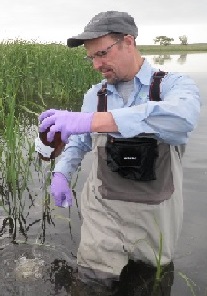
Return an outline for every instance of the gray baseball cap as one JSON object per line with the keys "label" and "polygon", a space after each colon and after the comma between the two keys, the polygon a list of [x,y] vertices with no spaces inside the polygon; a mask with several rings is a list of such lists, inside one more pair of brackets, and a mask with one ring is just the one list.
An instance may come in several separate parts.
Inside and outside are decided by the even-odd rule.
{"label": "gray baseball cap", "polygon": [[107,11],[105,12],[101,12],[93,17],[89,23],[85,26],[84,31],[84,32],[76,36],[72,36],[71,38],[67,39],[67,46],[72,47],[76,47],[83,44],[85,40],[88,40],[97,38],[106,35],[110,33],[119,33],[128,34],[133,36],[136,38],[138,35],[138,29],[134,21],[134,18],[127,13],[125,12],[111,11]]}

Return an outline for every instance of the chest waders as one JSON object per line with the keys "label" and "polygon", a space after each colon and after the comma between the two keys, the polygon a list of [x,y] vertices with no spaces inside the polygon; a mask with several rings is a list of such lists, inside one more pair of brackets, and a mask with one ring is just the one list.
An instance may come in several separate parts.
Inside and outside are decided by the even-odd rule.
{"label": "chest waders", "polygon": [[[171,169],[170,152],[170,145],[159,142],[152,137],[147,137],[139,136],[131,138],[115,138],[108,134],[95,135],[94,143],[97,147],[98,158],[97,173],[97,178],[103,182],[98,189],[103,198],[137,202],[144,202],[148,204],[158,204],[164,200],[169,199],[174,191],[173,180]],[[168,73],[162,71],[154,73],[149,90],[149,97],[151,101],[160,101],[160,85],[161,79]],[[105,82],[97,94],[98,97],[97,112],[107,112],[107,85]]]}
{"label": "chest waders", "polygon": [[[142,136],[130,138],[115,138],[111,135],[107,135],[106,151],[107,157],[107,164],[112,172],[117,172],[121,177],[126,178],[131,180],[142,181],[147,181],[156,180],[156,172],[155,167],[156,159],[158,156],[158,149],[157,140],[151,137],[144,137]],[[161,79],[167,74],[164,72],[157,72],[153,74],[153,79],[151,84],[149,93],[149,97],[151,101],[160,101],[160,85]],[[97,111],[102,112],[107,111],[107,86],[105,82],[102,86],[101,90],[97,93],[98,97],[98,102]]]}
{"label": "chest waders", "polygon": [[[129,258],[133,260],[139,260],[157,266],[156,255],[158,259],[161,250],[160,264],[164,265],[168,263],[173,259],[176,245],[181,230],[183,213],[182,184],[182,170],[179,152],[175,147],[158,141],[155,146],[157,153],[154,165],[154,175],[152,180],[137,180],[124,177],[116,171],[113,171],[109,164],[109,158],[107,155],[107,144],[109,137],[106,133],[92,133],[92,153],[91,170],[82,192],[81,197],[81,209],[83,220],[81,228],[81,240],[77,255],[78,267],[80,278],[97,278],[101,279],[106,278],[118,279],[122,269],[128,262]],[[160,82],[166,73],[162,72],[156,72],[152,78],[149,94],[152,101],[160,101]],[[107,87],[106,83],[98,93],[98,112],[102,112],[107,111]]]}

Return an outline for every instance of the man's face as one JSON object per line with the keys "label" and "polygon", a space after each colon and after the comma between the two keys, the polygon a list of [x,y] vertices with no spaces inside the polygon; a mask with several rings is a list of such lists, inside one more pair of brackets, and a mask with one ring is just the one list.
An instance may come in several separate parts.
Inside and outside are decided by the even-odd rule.
{"label": "man's face", "polygon": [[107,80],[107,82],[111,84],[115,84],[121,81],[125,81],[129,80],[130,65],[130,61],[132,58],[129,48],[125,39],[123,40],[114,39],[109,35],[107,35],[102,37],[91,40],[84,41],[84,45],[86,49],[88,58],[92,61],[94,69],[102,73],[103,77]]}

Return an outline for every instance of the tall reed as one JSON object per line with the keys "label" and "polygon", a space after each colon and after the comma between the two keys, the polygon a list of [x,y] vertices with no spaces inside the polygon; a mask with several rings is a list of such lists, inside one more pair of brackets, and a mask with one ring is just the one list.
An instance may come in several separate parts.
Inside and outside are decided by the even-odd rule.
{"label": "tall reed", "polygon": [[[47,108],[66,108],[74,110],[78,110],[82,103],[82,98],[87,89],[95,82],[100,80],[100,76],[92,70],[91,65],[87,63],[84,59],[85,52],[83,48],[75,49],[71,49],[61,44],[37,44],[33,42],[26,42],[22,40],[13,40],[15,41],[4,42],[0,44],[0,56],[1,60],[0,67],[0,150],[1,166],[0,191],[2,198],[3,206],[7,215],[7,220],[11,222],[11,227],[16,228],[17,221],[26,236],[26,221],[23,217],[24,207],[27,202],[26,197],[29,193],[28,183],[32,181],[31,165],[31,161],[34,157],[34,140],[35,136],[28,137],[28,131],[31,125],[37,125],[37,113]],[[46,200],[44,213],[47,213],[47,220],[50,221],[50,210],[48,206],[46,193]],[[27,112],[28,116],[22,115],[23,110]],[[14,231],[13,239],[16,240],[16,231]]]}
{"label": "tall reed", "polygon": [[0,44],[0,98],[5,98],[8,89],[12,89],[13,94],[19,102],[26,104],[31,110],[40,105],[46,104],[47,107],[64,107],[76,109],[80,108],[82,102],[82,98],[87,89],[91,87],[91,84],[100,80],[100,75],[96,73],[88,62],[83,59],[85,52],[83,48],[79,48],[71,49],[61,44],[37,44],[32,42],[28,42],[20,40],[16,40],[12,42],[5,42]]}

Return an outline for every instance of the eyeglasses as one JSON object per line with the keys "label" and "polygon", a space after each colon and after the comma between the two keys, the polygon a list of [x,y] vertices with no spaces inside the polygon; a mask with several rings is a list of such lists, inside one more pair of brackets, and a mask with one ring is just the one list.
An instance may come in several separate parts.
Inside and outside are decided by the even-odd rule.
{"label": "eyeglasses", "polygon": [[87,61],[93,62],[94,58],[96,57],[100,58],[105,57],[108,53],[109,50],[120,41],[122,40],[118,39],[116,42],[109,46],[104,50],[98,51],[93,55],[89,56],[85,56],[84,59],[89,60]]}

